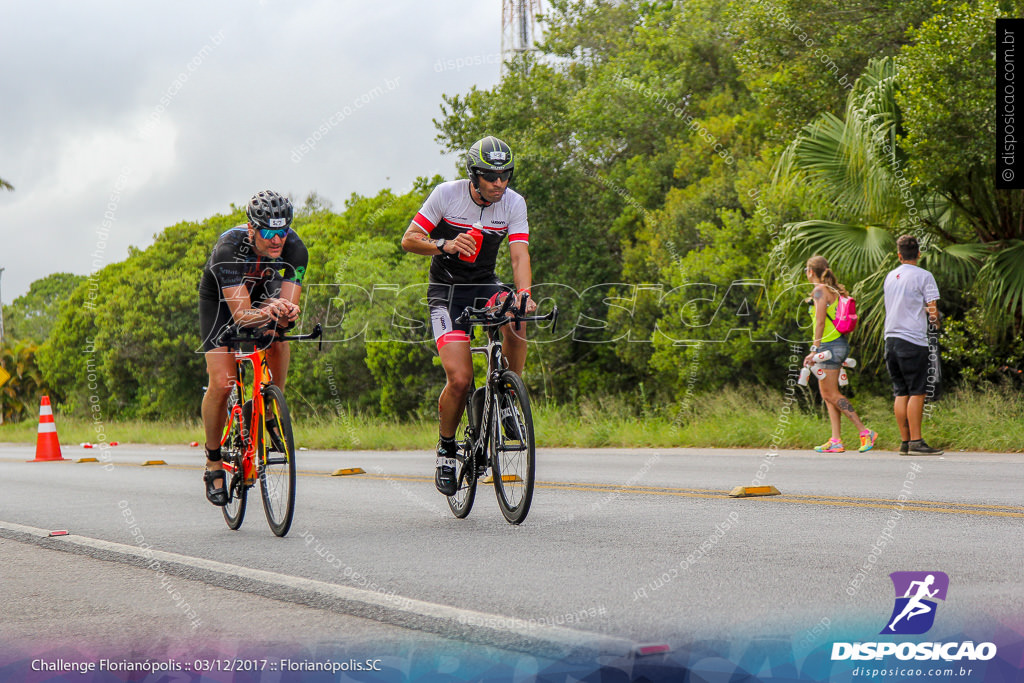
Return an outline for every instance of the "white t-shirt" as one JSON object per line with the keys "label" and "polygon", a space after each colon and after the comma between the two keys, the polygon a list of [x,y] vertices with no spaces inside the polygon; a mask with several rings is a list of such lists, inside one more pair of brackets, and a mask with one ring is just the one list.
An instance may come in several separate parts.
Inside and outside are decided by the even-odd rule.
{"label": "white t-shirt", "polygon": [[919,346],[928,346],[927,332],[928,318],[925,305],[940,298],[937,285],[931,273],[915,265],[903,264],[888,273],[884,282],[884,298],[886,314],[884,332],[884,338],[899,338]]}

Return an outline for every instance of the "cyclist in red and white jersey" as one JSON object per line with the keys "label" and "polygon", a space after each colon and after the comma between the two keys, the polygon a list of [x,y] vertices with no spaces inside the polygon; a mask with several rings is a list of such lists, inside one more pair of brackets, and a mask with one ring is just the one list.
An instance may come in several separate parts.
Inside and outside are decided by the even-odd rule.
{"label": "cyclist in red and white jersey", "polygon": [[[453,323],[467,306],[480,306],[505,291],[516,291],[517,307],[525,298],[527,314],[537,309],[530,295],[532,275],[528,245],[529,231],[525,199],[508,186],[514,171],[514,157],[508,145],[495,137],[489,136],[474,143],[468,151],[467,167],[468,179],[445,182],[435,188],[413,220],[402,238],[402,247],[409,252],[432,257],[429,275],[428,298],[434,335],[447,381],[439,399],[439,437],[434,485],[446,496],[456,493],[455,469],[456,433],[473,379],[473,367],[467,326]],[[521,375],[525,363],[526,347],[525,324],[515,331],[507,324],[503,330],[503,347],[510,369]],[[499,247],[508,240],[515,290],[498,281],[495,270]],[[479,249],[471,232],[474,228],[483,234]]]}

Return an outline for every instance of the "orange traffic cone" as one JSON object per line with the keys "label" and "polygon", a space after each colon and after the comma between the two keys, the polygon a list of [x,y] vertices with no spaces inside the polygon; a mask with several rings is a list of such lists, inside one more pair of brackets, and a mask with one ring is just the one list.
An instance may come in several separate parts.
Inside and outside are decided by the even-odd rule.
{"label": "orange traffic cone", "polygon": [[49,397],[45,395],[41,398],[40,413],[40,419],[38,428],[36,454],[35,459],[27,462],[54,461],[61,461],[65,460],[62,455]]}

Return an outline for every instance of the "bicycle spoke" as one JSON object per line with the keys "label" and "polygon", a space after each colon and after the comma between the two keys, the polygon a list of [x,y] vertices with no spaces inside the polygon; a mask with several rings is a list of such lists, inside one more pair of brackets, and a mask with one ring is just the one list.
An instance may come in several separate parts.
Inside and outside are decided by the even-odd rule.
{"label": "bicycle spoke", "polygon": [[532,500],[535,465],[535,449],[532,419],[527,393],[521,379],[514,373],[507,371],[502,374],[496,392],[496,406],[492,415],[491,438],[492,467],[494,471],[494,484],[500,509],[508,522],[519,525],[527,516]]}

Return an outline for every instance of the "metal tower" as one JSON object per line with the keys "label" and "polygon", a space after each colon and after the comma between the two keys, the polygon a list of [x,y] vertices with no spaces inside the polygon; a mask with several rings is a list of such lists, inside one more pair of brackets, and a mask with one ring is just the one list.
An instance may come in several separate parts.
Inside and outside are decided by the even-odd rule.
{"label": "metal tower", "polygon": [[517,54],[535,49],[534,41],[536,28],[536,17],[541,11],[541,0],[502,0],[502,38],[501,42],[502,58],[502,71],[506,70],[505,64]]}

